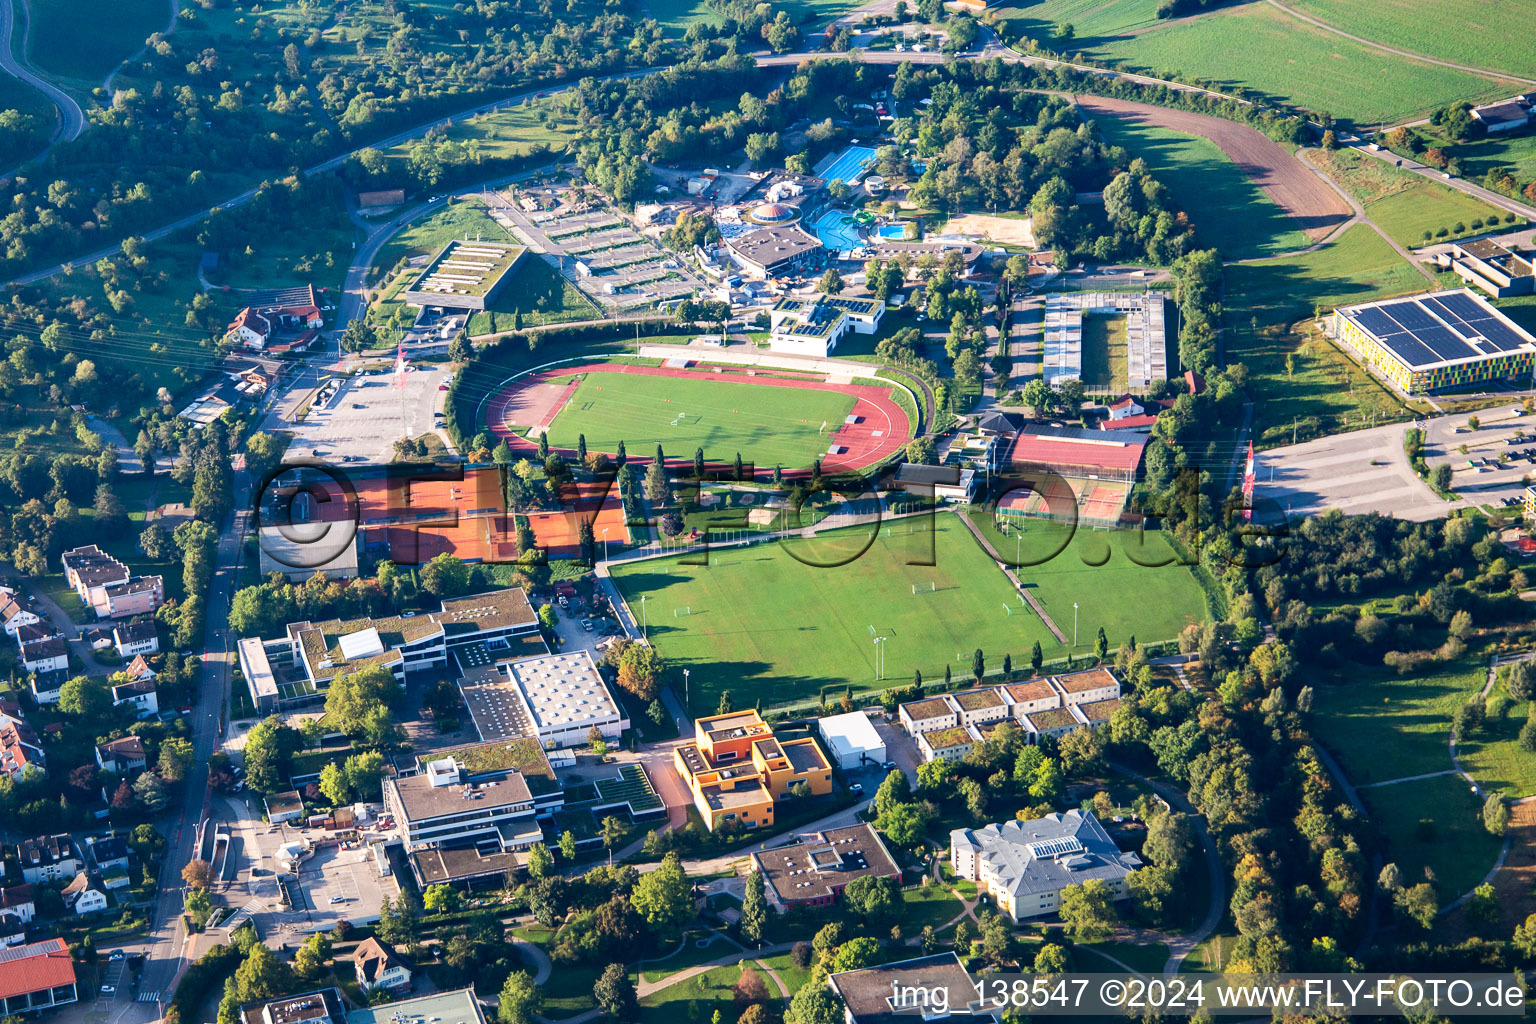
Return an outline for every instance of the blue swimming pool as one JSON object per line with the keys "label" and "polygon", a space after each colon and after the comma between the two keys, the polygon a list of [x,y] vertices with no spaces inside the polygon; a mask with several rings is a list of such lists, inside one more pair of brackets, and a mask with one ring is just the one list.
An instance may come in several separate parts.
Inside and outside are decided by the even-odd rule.
{"label": "blue swimming pool", "polygon": [[873,148],[860,146],[850,146],[834,157],[828,159],[815,171],[815,175],[828,181],[839,180],[849,183],[856,181],[863,171],[875,162],[876,152]]}
{"label": "blue swimming pool", "polygon": [[878,230],[879,237],[899,240],[905,238],[906,232],[906,227],[902,224],[890,224],[880,226]]}
{"label": "blue swimming pool", "polygon": [[814,232],[827,249],[840,251],[852,249],[860,244],[861,239],[850,216],[844,212],[835,210],[824,212],[813,225]]}

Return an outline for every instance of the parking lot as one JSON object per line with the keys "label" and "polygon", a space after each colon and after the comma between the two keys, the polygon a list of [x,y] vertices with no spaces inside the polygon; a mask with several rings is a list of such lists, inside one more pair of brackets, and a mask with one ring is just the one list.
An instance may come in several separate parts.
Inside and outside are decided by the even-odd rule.
{"label": "parking lot", "polygon": [[1402,447],[1408,424],[1395,424],[1366,430],[1330,436],[1317,440],[1258,453],[1255,462],[1255,491],[1259,498],[1275,503],[1258,507],[1256,518],[1267,523],[1281,517],[1292,523],[1329,508],[1338,508],[1346,514],[1359,514],[1373,511],[1417,522],[1442,517],[1453,507],[1442,499],[1414,472]]}
{"label": "parking lot", "polygon": [[348,851],[333,845],[315,851],[311,857],[300,864],[299,883],[290,890],[297,901],[290,914],[302,916],[304,924],[293,924],[300,931],[328,930],[343,918],[355,926],[377,920],[383,897],[389,896],[392,900],[399,896],[399,887],[392,876],[379,876],[370,851],[365,845]]}
{"label": "parking lot", "polygon": [[446,364],[420,363],[405,375],[405,388],[396,388],[393,371],[375,371],[365,375],[340,378],[339,386],[324,408],[312,400],[302,421],[278,424],[294,436],[288,450],[288,458],[319,458],[333,464],[349,462],[380,463],[391,461],[394,442],[403,436],[413,438],[436,431],[447,443],[446,435],[435,425],[434,414],[443,410],[446,392],[439,389],[449,378]]}
{"label": "parking lot", "polygon": [[1474,430],[1469,423],[1470,416],[1462,414],[1437,418],[1426,426],[1425,457],[1431,467],[1446,461],[1452,466],[1451,488],[1472,504],[1511,507],[1519,503],[1529,482],[1536,477],[1536,416],[1519,416],[1511,406],[1487,409],[1475,415],[1479,426]]}
{"label": "parking lot", "polygon": [[578,198],[568,187],[542,186],[489,197],[493,216],[532,248],[551,256],[562,274],[607,311],[616,312],[654,307],[655,303],[692,294],[700,286],[675,258],[639,233],[622,217],[604,207],[593,207]]}

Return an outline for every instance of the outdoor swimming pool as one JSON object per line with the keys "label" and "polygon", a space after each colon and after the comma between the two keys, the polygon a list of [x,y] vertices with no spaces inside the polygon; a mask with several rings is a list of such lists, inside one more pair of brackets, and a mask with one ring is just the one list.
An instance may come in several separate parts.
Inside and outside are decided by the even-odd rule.
{"label": "outdoor swimming pool", "polygon": [[899,240],[905,238],[906,232],[906,226],[903,224],[887,224],[879,227],[878,232],[879,236],[883,238]]}
{"label": "outdoor swimming pool", "polygon": [[829,250],[842,251],[851,249],[859,245],[861,240],[851,217],[844,212],[833,210],[823,213],[813,225],[813,230],[824,246]]}
{"label": "outdoor swimming pool", "polygon": [[859,146],[849,146],[816,171],[816,175],[828,181],[841,180],[847,183],[853,183],[876,160],[876,152],[874,148]]}

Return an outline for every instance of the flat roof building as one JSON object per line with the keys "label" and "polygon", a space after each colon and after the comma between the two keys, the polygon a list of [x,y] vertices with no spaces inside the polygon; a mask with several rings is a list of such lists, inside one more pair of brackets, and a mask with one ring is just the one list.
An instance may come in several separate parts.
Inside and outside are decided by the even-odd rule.
{"label": "flat roof building", "polygon": [[346,1016],[346,1024],[423,1024],[427,1022],[440,1022],[444,1024],[486,1024],[479,1002],[471,988],[465,988],[415,997],[349,1011]]}
{"label": "flat roof building", "polygon": [[1378,375],[1403,393],[1411,395],[1517,377],[1527,387],[1536,364],[1536,338],[1469,289],[1463,288],[1337,308],[1329,323],[1333,335]]}
{"label": "flat roof building", "polygon": [[850,331],[862,334],[874,334],[883,316],[885,305],[881,300],[819,295],[807,298],[788,296],[780,299],[770,311],[770,350],[777,352],[825,357],[834,352],[840,339]]}
{"label": "flat roof building", "polygon": [[1436,260],[1442,268],[1449,269],[1468,284],[1478,287],[1494,297],[1532,294],[1536,289],[1536,271],[1530,257],[1490,239],[1479,239],[1462,243],[1453,243],[1449,252],[1440,254]]}
{"label": "flat roof building", "polygon": [[1030,425],[1020,431],[1009,454],[1009,462],[1026,469],[1048,469],[1063,476],[1131,482],[1137,478],[1149,436],[1133,431],[1109,430],[1088,430],[1080,428]]}
{"label": "flat roof building", "polygon": [[946,1020],[954,1024],[981,1023],[998,1020],[998,1013],[981,1010],[975,980],[967,972],[954,951],[828,975],[827,984],[844,1002],[846,1024],[910,1024],[914,1021]]}
{"label": "flat roof building", "polygon": [[803,782],[814,796],[831,793],[831,765],[812,737],[780,742],[755,710],[748,710],[696,719],[694,741],[674,748],[674,767],[690,791],[706,826],[712,831],[730,821],[748,829],[772,826],[776,803],[789,795],[791,787]]}
{"label": "flat roof building", "polygon": [[849,827],[824,830],[803,835],[799,843],[752,854],[752,869],[763,875],[766,894],[771,905],[781,911],[796,906],[830,906],[850,882],[861,877],[886,877],[900,882],[901,872],[876,832],[867,823]]}
{"label": "flat roof building", "polygon": [[867,764],[881,765],[886,759],[886,745],[865,711],[853,712],[820,718],[817,722],[817,728],[831,758],[838,767],[847,770]]}
{"label": "flat roof building", "polygon": [[792,271],[805,263],[822,245],[819,239],[803,230],[796,223],[761,227],[726,239],[724,244],[732,260],[748,275],[760,279],[764,279]]}
{"label": "flat roof building", "polygon": [[1082,379],[1082,336],[1085,317],[1096,315],[1126,317],[1127,377],[1124,386],[1141,391],[1167,378],[1167,345],[1165,327],[1166,298],[1162,293],[1149,291],[1143,293],[1088,292],[1053,293],[1046,297],[1043,328],[1043,372],[1046,382],[1055,386],[1068,379]]}

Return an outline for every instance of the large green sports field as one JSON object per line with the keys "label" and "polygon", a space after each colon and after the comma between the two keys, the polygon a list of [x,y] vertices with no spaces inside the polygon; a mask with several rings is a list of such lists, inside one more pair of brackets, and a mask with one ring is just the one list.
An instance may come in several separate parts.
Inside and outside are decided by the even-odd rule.
{"label": "large green sports field", "polygon": [[649,455],[656,444],[661,444],[669,457],[690,457],[700,445],[711,460],[730,460],[739,452],[744,460],[762,466],[806,467],[825,452],[829,443],[820,430],[825,422],[828,435],[840,426],[855,404],[854,396],[809,388],[770,388],[757,384],[597,371],[588,373],[548,429],[549,443],[556,448],[576,448],[579,435],[585,435],[588,450],[613,453],[622,439],[629,453]]}
{"label": "large green sports field", "polygon": [[[962,678],[970,672],[971,652],[979,646],[994,669],[1008,653],[1021,668],[1038,640],[1048,661],[1067,654],[954,515],[940,514],[929,531],[925,520],[891,522],[872,540],[870,527],[853,527],[810,540],[714,552],[709,566],[686,564],[680,557],[616,565],[613,579],[673,669],[688,668],[692,711],[712,711],[727,688],[738,706],[761,699],[765,706],[816,697],[823,688],[859,690],[909,684],[916,668],[928,679],[941,679],[946,666]],[[1059,625],[1070,637],[1074,600],[1080,604],[1081,653],[1089,653],[1101,619],[1114,645],[1133,632],[1140,640],[1170,639],[1184,622],[1202,617],[1200,590],[1184,566],[1147,569],[1132,563],[1101,534],[1085,534],[1049,563],[1020,573]],[[1061,527],[1035,521],[1025,536],[1048,551],[1060,545]],[[875,636],[884,636],[885,680],[875,680]],[[1095,568],[1082,560],[1101,557],[1101,547],[1111,560]]]}

